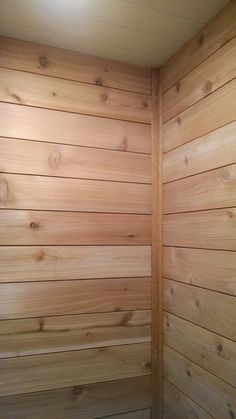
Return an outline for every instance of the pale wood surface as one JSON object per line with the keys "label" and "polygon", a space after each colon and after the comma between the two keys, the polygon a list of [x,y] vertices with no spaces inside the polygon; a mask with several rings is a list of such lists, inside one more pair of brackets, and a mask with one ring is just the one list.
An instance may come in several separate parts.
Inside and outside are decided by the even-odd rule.
{"label": "pale wood surface", "polygon": [[204,173],[165,184],[163,189],[164,199],[164,213],[173,213],[211,209],[218,208],[224,208],[236,206],[236,196],[235,192],[236,182],[236,164],[227,166]]}
{"label": "pale wood surface", "polygon": [[235,121],[236,117],[236,103],[235,99],[236,85],[236,80],[233,80],[198,102],[164,124],[163,129],[164,133],[163,146],[165,152],[177,147],[229,123]]}
{"label": "pale wood surface", "polygon": [[0,211],[0,244],[3,245],[151,245],[151,216],[149,215],[87,213],[54,211],[35,211],[13,210]]}
{"label": "pale wood surface", "polygon": [[131,310],[150,309],[151,303],[150,291],[151,283],[150,278],[110,278],[108,279],[55,281],[11,283],[2,283],[0,286],[1,290],[0,299],[0,319],[14,319],[21,318],[60,315],[107,312]]}
{"label": "pale wood surface", "polygon": [[236,352],[236,343],[230,340],[202,328],[181,318],[165,312],[164,319],[164,336],[165,344],[183,355],[223,380],[235,387],[236,387],[236,366],[235,362]]}
{"label": "pale wood surface", "polygon": [[148,94],[151,94],[150,75],[150,70],[147,68],[91,56],[48,46],[1,37],[0,40],[0,49],[1,53],[0,60],[0,66],[13,69],[27,71],[34,73],[58,77],[81,82],[127,90]]}
{"label": "pale wood surface", "polygon": [[113,415],[106,418],[107,419],[149,419],[151,418],[150,413],[150,409],[146,409],[144,410],[137,411],[121,414],[117,415]]}
{"label": "pale wood surface", "polygon": [[1,267],[0,276],[0,282],[8,282],[56,280],[67,280],[97,278],[142,277],[151,276],[151,248],[148,246],[55,246],[31,246],[7,246],[1,248],[0,257],[0,263]]}
{"label": "pale wood surface", "polygon": [[0,325],[0,358],[14,357],[21,356],[82,349],[138,343],[149,342],[151,338],[151,312],[147,310],[130,311],[107,313],[86,314],[23,319],[13,320],[1,320]]}
{"label": "pale wood surface", "polygon": [[104,212],[123,213],[134,213],[147,214],[151,213],[151,189],[150,185],[115,182],[73,179],[69,178],[65,179],[50,178],[43,176],[38,176],[6,174],[0,176],[0,208],[15,209],[31,209],[73,211]]}
{"label": "pale wood surface", "polygon": [[83,385],[91,383],[101,382],[141,376],[150,374],[150,344],[146,343],[137,344],[76,351],[23,357],[0,360],[1,375],[0,384],[0,392],[1,396],[53,389],[65,387]]}
{"label": "pale wood surface", "polygon": [[209,23],[207,23],[205,27],[192,38],[188,41],[186,45],[171,58],[163,67],[163,91],[167,90],[216,51],[236,35],[236,6],[234,1],[231,1],[229,5],[221,12]]}
{"label": "pale wood surface", "polygon": [[172,118],[182,112],[187,108],[191,106],[198,101],[236,77],[236,37],[235,37],[223,47],[218,50],[205,61],[197,67],[163,95],[163,120],[164,122]]}
{"label": "pale wood surface", "polygon": [[167,380],[164,380],[164,392],[163,396],[164,400],[164,418],[167,419],[210,419],[213,417],[207,413],[199,406],[195,403],[176,387]]}
{"label": "pale wood surface", "polygon": [[209,290],[203,289],[187,284],[186,284],[166,279],[164,281],[164,303],[163,307],[166,311],[181,317],[232,340],[236,342],[236,297]]}
{"label": "pale wood surface", "polygon": [[165,215],[163,221],[163,245],[201,248],[210,249],[231,250],[236,251],[236,208],[202,211],[179,214]]}
{"label": "pale wood surface", "polygon": [[147,123],[151,123],[151,107],[150,96],[138,93],[129,92],[110,88],[65,80],[19,71],[0,68],[0,76],[2,83],[0,86],[0,101],[46,108],[65,111],[126,120]]}
{"label": "pale wood surface", "polygon": [[214,250],[179,248],[169,247],[164,247],[163,252],[163,275],[167,278],[201,287],[211,289],[220,292],[235,295],[236,297],[236,284],[235,280],[236,260],[235,253],[231,252]]}
{"label": "pale wood surface", "polygon": [[197,139],[168,152],[163,157],[163,179],[164,183],[213,169],[234,163],[236,162],[236,143],[235,139],[236,133],[236,122],[232,122]]}
{"label": "pale wood surface", "polygon": [[150,376],[145,376],[133,378],[106,382],[102,383],[83,385],[61,389],[10,396],[0,398],[0,419],[18,419],[23,416],[26,419],[64,419],[70,411],[70,419],[97,419],[98,417],[105,416],[135,409],[144,409],[150,407],[151,402],[150,397]]}
{"label": "pale wood surface", "polygon": [[83,147],[76,147],[65,145],[53,144],[31,141],[25,141],[17,139],[11,139],[2,137],[0,140],[1,147],[0,162],[0,171],[6,173],[33,174],[37,175],[95,179],[102,180],[145,183],[151,183],[151,159],[148,155],[133,153],[127,153],[116,151],[101,150]]}
{"label": "pale wood surface", "polygon": [[[151,152],[151,129],[150,125],[97,117],[53,110],[0,102],[0,135],[2,136],[46,142],[67,144],[97,148],[136,152],[150,154]],[[14,124],[11,123],[14,119]]]}

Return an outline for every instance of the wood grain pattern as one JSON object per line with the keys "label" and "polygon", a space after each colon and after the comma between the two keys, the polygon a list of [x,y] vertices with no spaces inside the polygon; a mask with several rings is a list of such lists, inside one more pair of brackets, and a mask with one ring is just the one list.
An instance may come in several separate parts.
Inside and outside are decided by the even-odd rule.
{"label": "wood grain pattern", "polygon": [[96,419],[100,416],[106,416],[112,414],[118,414],[126,410],[143,409],[150,407],[151,402],[150,397],[150,376],[139,377],[94,384],[83,385],[61,389],[33,393],[20,395],[8,396],[0,398],[0,419],[16,419],[17,416],[27,419],[64,419],[70,411],[70,419]]}
{"label": "wood grain pattern", "polygon": [[130,311],[107,313],[86,314],[38,318],[0,321],[0,358],[4,358],[64,351],[130,344],[149,342],[151,338],[151,314],[149,310],[143,310],[139,311]]}
{"label": "wood grain pattern", "polygon": [[236,389],[216,377],[186,358],[169,348],[165,346],[165,377],[178,388],[182,391],[196,403],[200,405],[204,409],[212,416],[217,419],[228,419],[236,414],[236,407],[235,403],[236,397]]}
{"label": "wood grain pattern", "polygon": [[163,241],[164,245],[171,246],[192,247],[210,249],[231,250],[236,251],[236,208],[230,208],[228,209],[203,211],[192,213],[165,215],[163,221]]}
{"label": "wood grain pattern", "polygon": [[64,179],[50,178],[42,176],[16,175],[11,174],[0,175],[0,207],[10,209],[25,209],[48,210],[102,212],[127,213],[142,213],[147,214],[151,213],[151,189],[150,185],[126,183],[71,179]]}
{"label": "wood grain pattern", "polygon": [[164,282],[164,304],[163,306],[165,310],[221,335],[236,342],[236,297],[209,290],[203,289],[187,284],[165,279]]}
{"label": "wood grain pattern", "polygon": [[110,278],[108,279],[61,281],[10,283],[2,283],[0,286],[1,291],[0,298],[0,320],[32,317],[51,316],[74,314],[93,313],[131,310],[150,309],[151,302],[150,301],[150,278]]}
{"label": "wood grain pattern", "polygon": [[183,48],[179,51],[169,60],[163,65],[163,91],[167,90],[216,51],[233,38],[236,34],[236,26],[235,22],[236,12],[236,6],[233,0],[229,5],[214,18],[199,32],[191,39],[187,43]]}
{"label": "wood grain pattern", "polygon": [[59,79],[25,72],[0,68],[0,76],[2,83],[0,86],[0,100],[5,102],[28,105],[58,110],[126,120],[137,122],[150,123],[151,119],[151,111],[150,96],[138,93],[126,92],[116,89],[111,89],[107,87],[97,86],[93,86],[88,84]]}
{"label": "wood grain pattern", "polygon": [[183,282],[204,288],[212,289],[216,291],[234,295],[236,296],[236,285],[235,281],[236,259],[234,252],[210,250],[164,247],[163,252],[163,275],[167,278]]}
{"label": "wood grain pattern", "polygon": [[145,409],[145,410],[130,412],[117,415],[113,415],[106,418],[108,419],[149,419],[151,418],[150,413],[150,409]]}
{"label": "wood grain pattern", "polygon": [[225,84],[236,77],[236,37],[235,37],[223,47],[218,50],[205,61],[188,74],[163,95],[163,121],[165,122],[182,112],[187,108],[191,106],[195,103]]}
{"label": "wood grain pattern", "polygon": [[211,419],[212,417],[207,413],[199,406],[195,403],[176,387],[167,380],[164,380],[164,392],[163,396],[164,400],[164,418],[167,419],[175,418],[176,419]]}
{"label": "wood grain pattern", "polygon": [[236,182],[236,164],[227,166],[204,173],[165,184],[163,189],[164,197],[164,213],[173,213],[193,211],[236,206],[236,196],[235,192]]}
{"label": "wood grain pattern", "polygon": [[235,139],[236,131],[236,123],[235,121],[197,139],[168,152],[163,157],[163,179],[164,183],[175,180],[220,167],[231,164],[236,162],[236,143]]}
{"label": "wood grain pattern", "polygon": [[46,246],[34,247],[24,246],[9,246],[5,247],[1,247],[0,258],[1,271],[0,272],[0,282],[37,281],[67,280],[97,278],[142,277],[151,275],[151,248],[147,246],[59,246],[50,247]]}
{"label": "wood grain pattern", "polygon": [[142,344],[137,344],[77,351],[49,354],[15,358],[0,360],[1,375],[0,384],[0,392],[1,396],[53,389],[65,387],[85,385],[86,384],[129,378],[136,376],[150,375],[150,344],[144,343]]}
{"label": "wood grain pattern", "polygon": [[15,139],[11,139],[2,137],[0,140],[1,151],[0,158],[0,171],[7,173],[31,174],[40,175],[104,180],[130,182],[151,183],[151,161],[150,156],[136,153],[126,153],[115,151],[100,150],[83,147],[77,147],[31,141],[26,141]]}
{"label": "wood grain pattern", "polygon": [[[150,125],[117,120],[92,116],[76,114],[46,109],[6,103],[0,102],[0,134],[1,136],[32,140],[45,142],[69,144],[79,146],[93,147],[97,148],[136,152],[150,154],[151,152],[151,129]],[[14,124],[11,123],[14,119]]]}
{"label": "wood grain pattern", "polygon": [[164,136],[163,145],[164,151],[166,152],[190,141],[220,127],[232,122],[236,120],[236,103],[235,99],[236,85],[236,80],[233,80],[198,102],[186,110],[163,125]]}
{"label": "wood grain pattern", "polygon": [[80,213],[68,212],[9,210],[0,210],[0,245],[102,245],[151,245],[151,215],[112,214]]}
{"label": "wood grain pattern", "polygon": [[236,343],[230,340],[202,328],[180,318],[168,313],[165,313],[164,318],[164,328],[165,344],[220,378],[235,387],[236,387],[236,367],[235,363],[236,349]]}
{"label": "wood grain pattern", "polygon": [[53,76],[81,82],[110,87],[142,93],[151,94],[150,71],[148,68],[95,57],[88,55],[43,45],[0,37],[0,49],[1,53],[0,60],[0,66],[17,70],[21,70],[39,74]]}

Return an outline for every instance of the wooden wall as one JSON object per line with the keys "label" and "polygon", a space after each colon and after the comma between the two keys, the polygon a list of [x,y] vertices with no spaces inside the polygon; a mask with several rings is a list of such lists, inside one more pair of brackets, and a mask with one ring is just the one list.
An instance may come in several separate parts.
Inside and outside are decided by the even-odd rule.
{"label": "wooden wall", "polygon": [[148,69],[88,57],[48,47],[1,38],[0,45],[0,287],[0,419],[98,418],[102,417],[146,419],[150,417],[150,381],[151,233],[151,76]]}
{"label": "wooden wall", "polygon": [[236,418],[236,199],[236,2],[234,1],[211,22],[162,68],[163,142],[163,231],[164,344],[164,410],[166,418],[205,418],[230,419]]}

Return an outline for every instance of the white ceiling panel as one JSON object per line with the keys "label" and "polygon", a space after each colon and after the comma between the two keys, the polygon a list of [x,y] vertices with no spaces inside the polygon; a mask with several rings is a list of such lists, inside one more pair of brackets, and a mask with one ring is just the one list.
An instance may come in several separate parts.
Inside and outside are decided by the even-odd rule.
{"label": "white ceiling panel", "polygon": [[228,1],[224,0],[0,0],[0,34],[20,39],[42,43],[99,56],[147,66],[159,66],[164,62],[203,26],[205,22],[217,13]]}

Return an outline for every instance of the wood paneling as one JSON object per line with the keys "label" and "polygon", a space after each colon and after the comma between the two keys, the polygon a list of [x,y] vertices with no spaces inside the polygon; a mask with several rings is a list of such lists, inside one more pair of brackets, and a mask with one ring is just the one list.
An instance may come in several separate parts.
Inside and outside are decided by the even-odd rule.
{"label": "wood paneling", "polygon": [[107,279],[63,281],[9,283],[2,283],[0,286],[1,291],[0,298],[0,319],[12,319],[32,317],[61,315],[105,312],[146,309],[150,309],[151,304],[150,299],[150,278],[111,278]]}
{"label": "wood paneling", "polygon": [[236,103],[235,99],[236,85],[236,80],[233,80],[206,97],[172,119],[164,124],[163,128],[164,134],[163,147],[165,152],[175,148],[222,126],[234,121],[236,116]]}
{"label": "wood paneling", "polygon": [[236,261],[235,252],[230,252],[213,250],[191,249],[184,248],[164,247],[163,252],[163,275],[167,278],[183,282],[204,288],[206,288],[236,296],[236,284],[235,279]]}
{"label": "wood paneling", "polygon": [[126,213],[142,213],[147,214],[151,213],[151,188],[149,185],[126,183],[71,179],[60,179],[42,176],[15,175],[11,174],[0,175],[0,207],[10,209],[32,209],[51,210],[74,211],[103,212]]}
{"label": "wood paneling", "polygon": [[163,121],[169,120],[209,94],[236,77],[236,38],[233,38],[232,40],[205,61],[182,79],[163,95]]}
{"label": "wood paneling", "polygon": [[139,311],[131,311],[75,315],[62,316],[0,321],[0,358],[14,357],[72,350],[121,345],[126,344],[150,342],[151,336],[151,314],[149,310],[143,310]]}
{"label": "wood paneling", "polygon": [[[117,120],[77,114],[40,108],[4,103],[0,103],[0,134],[2,136],[46,142],[70,144],[73,145],[115,150],[128,151],[151,154],[151,129],[149,125]],[[14,124],[11,123],[14,119]]]}
{"label": "wood paneling", "polygon": [[190,39],[188,43],[169,60],[162,68],[163,73],[162,77],[163,81],[163,91],[167,90],[216,51],[236,35],[236,26],[235,22],[236,14],[236,6],[233,0],[228,6],[199,32],[194,37]]}
{"label": "wood paneling", "polygon": [[164,197],[164,213],[176,213],[180,212],[193,211],[236,206],[236,196],[235,192],[236,182],[236,164],[217,169],[204,173],[165,184],[163,189]]}
{"label": "wood paneling", "polygon": [[108,419],[149,419],[151,418],[150,414],[150,409],[144,409],[146,410],[137,411],[126,413],[121,414],[117,415],[113,415],[106,418]]}
{"label": "wood paneling", "polygon": [[203,211],[169,215],[164,216],[163,229],[163,241],[164,245],[189,247],[230,250],[236,251],[236,208],[230,208],[228,209]]}
{"label": "wood paneling", "polygon": [[0,171],[11,173],[43,175],[52,176],[108,180],[117,181],[147,183],[151,183],[151,161],[150,156],[136,153],[125,153],[116,151],[100,150],[83,147],[76,147],[63,145],[49,144],[39,142],[5,138],[0,138],[1,145],[0,164]]}
{"label": "wood paneling", "polygon": [[235,139],[236,131],[236,122],[228,124],[197,139],[173,150],[165,154],[163,158],[163,179],[164,183],[213,169],[234,163],[236,162],[236,143]]}
{"label": "wood paneling", "polygon": [[97,419],[98,417],[105,416],[135,409],[144,409],[150,407],[151,402],[150,397],[150,377],[146,376],[133,378],[94,384],[84,385],[61,389],[35,393],[11,396],[0,398],[0,419],[16,419],[16,417],[24,417],[24,419],[65,419],[69,411],[70,419]]}
{"label": "wood paneling", "polygon": [[183,355],[223,380],[235,387],[236,387],[236,366],[235,362],[236,352],[236,342],[234,342],[221,336],[211,332],[173,315],[165,312],[164,319],[164,330],[165,344]]}
{"label": "wood paneling", "polygon": [[236,415],[236,407],[235,403],[236,397],[236,389],[205,370],[186,358],[176,352],[170,348],[166,347],[165,350],[165,377],[173,384],[181,390],[196,403],[200,405],[204,409],[212,416],[217,419],[228,419]]}
{"label": "wood paneling", "polygon": [[199,406],[195,403],[176,387],[168,381],[164,379],[164,392],[163,396],[164,400],[164,419],[170,419],[174,418],[177,419],[211,419],[212,417]]}
{"label": "wood paneling", "polygon": [[0,211],[0,245],[102,245],[151,245],[151,215],[112,214],[105,214],[69,212],[9,210]]}
{"label": "wood paneling", "polygon": [[234,341],[236,341],[236,297],[209,290],[203,289],[187,284],[186,284],[166,279],[164,281],[164,309],[168,312],[174,314],[221,335]]}
{"label": "wood paneling", "polygon": [[147,246],[56,246],[52,247],[9,246],[5,247],[1,247],[0,258],[1,271],[0,272],[0,282],[5,282],[57,280],[65,280],[99,278],[140,277],[151,275],[151,248]]}
{"label": "wood paneling", "polygon": [[32,356],[15,358],[0,360],[1,375],[0,384],[0,392],[1,396],[53,389],[72,386],[76,386],[118,379],[130,378],[136,376],[150,375],[150,344],[144,343],[142,344],[137,344],[85,350]]}
{"label": "wood paneling", "polygon": [[8,38],[0,37],[0,44],[1,55],[0,60],[0,66],[13,69],[27,71],[34,73],[51,76],[98,85],[133,91],[147,94],[151,94],[150,75],[150,70],[144,67],[132,65],[90,56],[48,46],[15,40]]}
{"label": "wood paneling", "polygon": [[129,92],[100,86],[93,86],[88,84],[59,79],[51,77],[38,75],[30,73],[0,68],[0,77],[2,80],[0,87],[0,100],[6,102],[14,103],[65,111],[126,120],[147,123],[151,123],[151,109],[150,96],[138,93]]}

